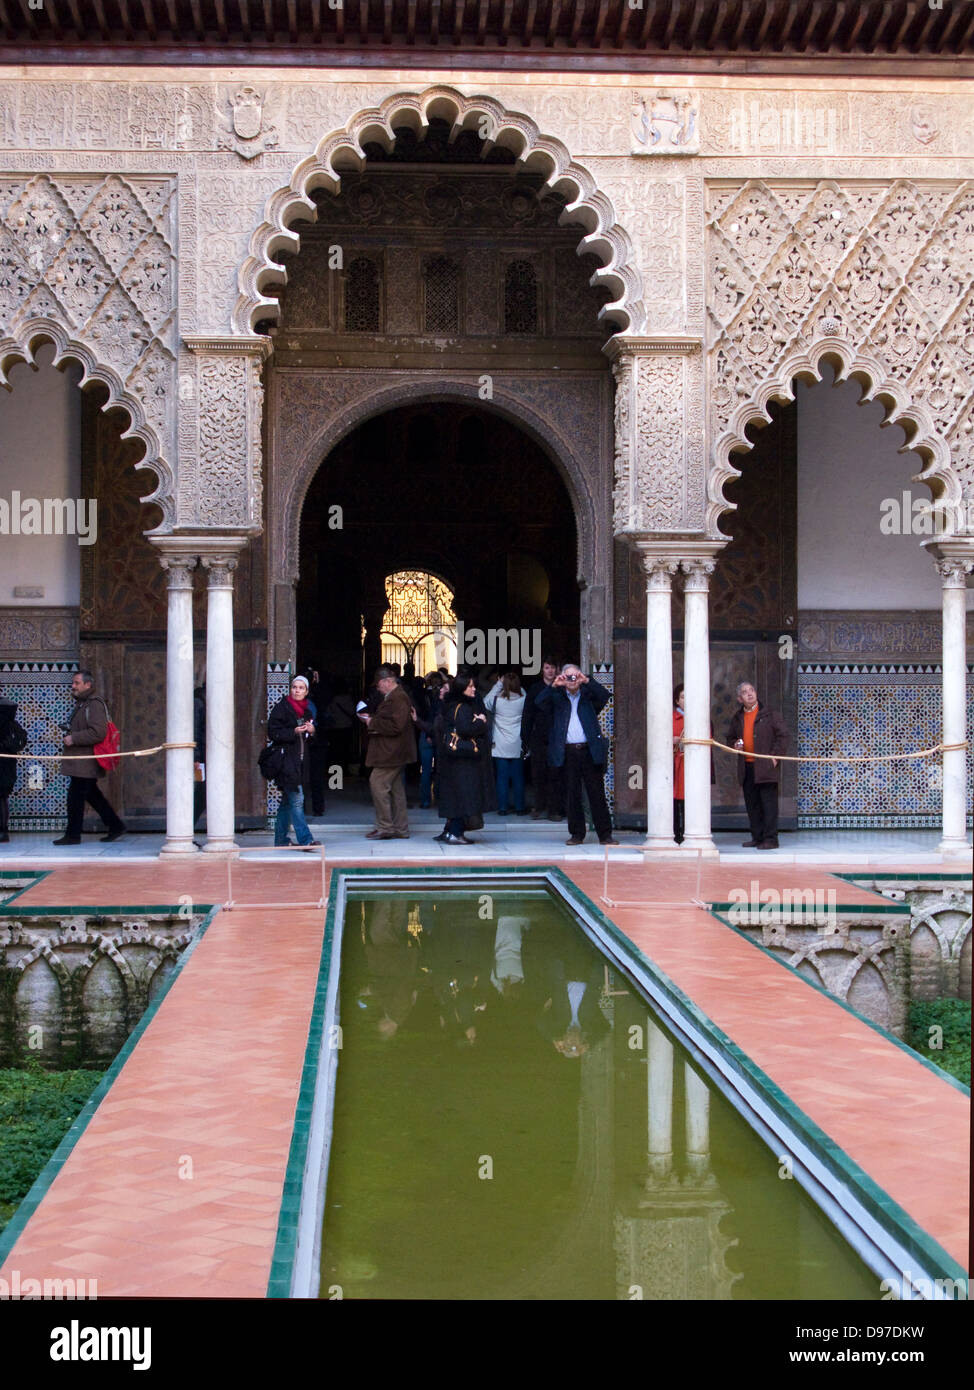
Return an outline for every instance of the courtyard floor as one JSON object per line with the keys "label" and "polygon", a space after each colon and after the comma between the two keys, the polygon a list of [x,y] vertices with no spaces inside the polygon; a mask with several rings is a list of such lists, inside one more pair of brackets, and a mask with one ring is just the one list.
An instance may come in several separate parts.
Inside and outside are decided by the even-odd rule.
{"label": "courtyard floor", "polygon": [[[99,1296],[264,1296],[267,1287],[321,952],[324,916],[320,908],[262,908],[261,903],[314,901],[320,886],[319,857],[294,853],[245,855],[233,873],[235,908],[218,912],[15,1243],[0,1277],[97,1279]],[[634,847],[614,850],[610,894],[616,901],[640,903],[606,910],[621,929],[837,1145],[961,1266],[968,1262],[969,1098],[909,1053],[714,918],[699,902],[726,901],[734,888],[748,888],[760,861],[762,888],[840,888],[841,903],[876,902],[872,896],[831,876],[855,863],[929,872],[939,866],[928,833],[858,832],[856,853],[845,836],[806,833],[785,838],[779,854],[734,851],[721,863],[645,863]],[[16,836],[0,859],[2,869],[42,865],[51,872],[16,900],[25,906],[175,903],[188,892],[197,904],[225,901],[226,865],[201,856],[186,864],[155,859],[161,837],[133,835],[113,845],[55,851],[46,836]],[[602,849],[565,850],[563,825],[489,819],[477,850],[451,853],[448,859],[504,866],[512,862],[557,863],[598,905],[604,874]],[[411,841],[363,842],[361,828],[323,826],[330,863],[441,863],[447,856],[429,838],[439,824],[432,820]],[[270,837],[245,836],[243,847]]]}

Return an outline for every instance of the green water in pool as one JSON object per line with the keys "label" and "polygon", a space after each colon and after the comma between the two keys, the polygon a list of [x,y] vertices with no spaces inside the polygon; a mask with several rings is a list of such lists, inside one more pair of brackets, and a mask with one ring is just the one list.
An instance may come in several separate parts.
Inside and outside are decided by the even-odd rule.
{"label": "green water in pool", "polygon": [[322,1244],[321,1297],[391,1299],[879,1299],[879,1282],[772,1152],[673,1038],[652,1007],[594,946],[565,906],[542,889],[516,892],[353,893],[345,912],[340,985],[341,1036]]}

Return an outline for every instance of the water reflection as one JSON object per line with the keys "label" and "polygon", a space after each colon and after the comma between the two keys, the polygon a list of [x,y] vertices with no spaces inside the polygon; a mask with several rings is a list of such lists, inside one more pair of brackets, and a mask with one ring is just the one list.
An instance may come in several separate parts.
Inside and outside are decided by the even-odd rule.
{"label": "water reflection", "polygon": [[563,907],[545,894],[511,898],[441,894],[435,899],[388,894],[348,905],[340,985],[343,1050],[340,1055],[322,1257],[323,1292],[340,1285],[344,1297],[503,1298],[877,1298],[877,1282],[795,1183],[779,1178],[777,1160],[701,1073],[628,983],[618,977]]}

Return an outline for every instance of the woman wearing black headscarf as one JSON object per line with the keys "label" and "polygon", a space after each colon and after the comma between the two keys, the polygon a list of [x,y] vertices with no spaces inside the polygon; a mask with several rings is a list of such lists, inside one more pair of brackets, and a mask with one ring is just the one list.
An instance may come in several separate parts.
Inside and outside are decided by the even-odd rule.
{"label": "woman wearing black headscarf", "polygon": [[489,724],[478,695],[473,677],[459,675],[453,679],[448,693],[441,704],[441,718],[436,719],[439,732],[437,746],[438,781],[437,786],[438,809],[447,822],[443,832],[435,839],[448,844],[471,844],[463,832],[467,819],[482,817],[484,808],[484,766],[489,765],[490,747]]}

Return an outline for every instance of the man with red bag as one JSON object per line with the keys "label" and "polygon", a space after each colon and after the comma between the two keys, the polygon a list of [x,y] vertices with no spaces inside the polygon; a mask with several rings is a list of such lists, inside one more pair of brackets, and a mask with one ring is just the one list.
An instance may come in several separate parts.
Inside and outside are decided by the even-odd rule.
{"label": "man with red bag", "polygon": [[[107,832],[101,839],[109,843],[125,833],[126,827],[98,786],[98,779],[104,776],[106,770],[94,754],[95,747],[104,743],[108,732],[109,718],[104,700],[94,694],[94,678],[91,672],[79,671],[73,678],[70,689],[76,706],[66,727],[64,747],[71,760],[62,764],[62,771],[70,778],[67,799],[67,828],[65,834],[52,843],[59,846],[80,844],[86,801],[104,822]],[[92,756],[75,759],[75,755],[87,748],[92,749]]]}

